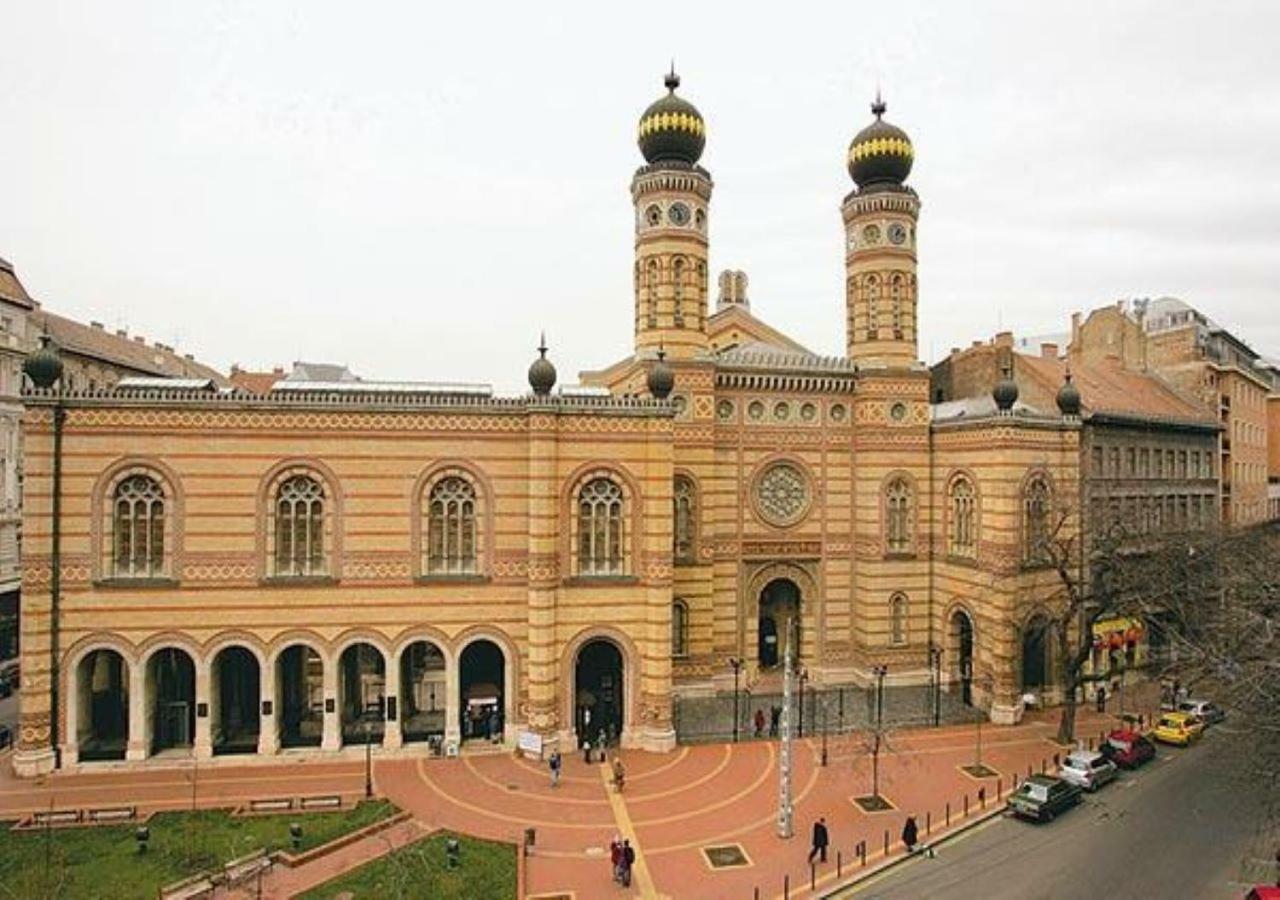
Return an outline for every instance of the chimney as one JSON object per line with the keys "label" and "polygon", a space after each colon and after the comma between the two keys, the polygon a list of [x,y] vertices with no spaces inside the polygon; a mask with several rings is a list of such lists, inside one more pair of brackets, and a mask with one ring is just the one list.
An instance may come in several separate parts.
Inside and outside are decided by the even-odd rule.
{"label": "chimney", "polygon": [[722,309],[728,306],[740,305],[748,309],[750,305],[747,294],[748,279],[746,273],[740,270],[730,270],[726,269],[721,272],[718,278],[720,292],[717,304],[717,309]]}
{"label": "chimney", "polygon": [[96,321],[91,321],[90,324],[91,327],[98,330],[105,330],[103,323]]}
{"label": "chimney", "polygon": [[116,329],[116,336],[123,338],[127,338],[128,334],[126,329]]}
{"label": "chimney", "polygon": [[950,351],[950,356],[953,357],[958,356],[961,352],[960,347],[952,347]]}
{"label": "chimney", "polygon": [[1041,357],[1049,359],[1056,359],[1058,356],[1058,344],[1050,342],[1042,342],[1040,346],[1041,352]]}
{"label": "chimney", "polygon": [[135,335],[133,339],[136,342],[145,345],[146,341],[145,337],[141,335]]}
{"label": "chimney", "polygon": [[277,366],[273,367],[272,374],[284,376],[285,372],[284,367]]}
{"label": "chimney", "polygon": [[191,353],[187,353],[183,355],[186,360],[190,361],[194,361],[194,355]]}
{"label": "chimney", "polygon": [[1012,331],[1000,331],[995,336],[994,343],[996,347],[1012,348],[1014,344],[1013,335]]}
{"label": "chimney", "polygon": [[1081,313],[1077,311],[1072,313],[1071,320],[1071,345],[1079,350],[1079,345],[1081,326]]}
{"label": "chimney", "polygon": [[971,344],[971,349],[981,348],[984,344],[984,342],[980,340],[973,340]]}
{"label": "chimney", "polygon": [[[234,376],[240,373],[242,371],[237,363],[232,363],[230,369],[230,375]],[[186,354],[186,358],[191,358],[190,354]]]}

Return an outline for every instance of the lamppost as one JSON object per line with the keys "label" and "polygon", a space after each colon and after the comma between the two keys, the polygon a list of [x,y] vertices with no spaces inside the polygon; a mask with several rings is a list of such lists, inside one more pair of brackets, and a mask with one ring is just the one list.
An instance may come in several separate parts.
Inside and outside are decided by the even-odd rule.
{"label": "lamppost", "polygon": [[53,391],[53,448],[51,497],[50,598],[50,741],[55,769],[60,765],[59,694],[60,671],[59,658],[61,571],[61,541],[62,449],[65,414],[63,403],[64,385],[62,381],[63,364],[57,347],[46,331],[40,338],[40,347],[23,361],[23,371],[37,388],[45,392]]}
{"label": "lamppost", "polygon": [[804,738],[804,693],[805,685],[808,679],[807,668],[801,667],[798,674],[799,690],[798,715],[798,737]]}
{"label": "lamppost", "polygon": [[366,712],[363,724],[366,751],[365,756],[366,767],[365,768],[365,798],[370,800],[373,796],[373,788],[371,770],[371,723]]}
{"label": "lamppost", "polygon": [[937,728],[940,724],[941,669],[941,659],[943,651],[940,647],[930,646],[929,651],[930,663],[933,676],[933,725]]}
{"label": "lamppost", "polygon": [[730,657],[729,662],[734,672],[734,702],[733,725],[733,741],[736,743],[739,739],[739,726],[740,714],[739,707],[740,671],[743,664],[743,659],[736,657]]}
{"label": "lamppost", "polygon": [[883,724],[884,680],[887,674],[887,665],[873,666],[872,671],[877,681],[876,694],[876,720],[877,730]]}
{"label": "lamppost", "polygon": [[821,766],[826,767],[828,763],[827,730],[827,706],[825,701],[822,706],[822,737]]}
{"label": "lamppost", "polygon": [[794,833],[791,788],[791,715],[792,695],[791,691],[792,669],[791,646],[791,628],[788,622],[787,633],[787,641],[784,654],[783,699],[781,718],[781,747],[779,769],[780,778],[779,787],[779,806],[777,822],[777,834],[780,838],[789,839]]}

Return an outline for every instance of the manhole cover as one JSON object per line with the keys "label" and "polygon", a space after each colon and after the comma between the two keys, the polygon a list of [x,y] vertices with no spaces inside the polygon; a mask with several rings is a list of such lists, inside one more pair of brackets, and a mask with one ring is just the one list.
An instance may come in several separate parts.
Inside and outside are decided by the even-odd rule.
{"label": "manhole cover", "polygon": [[704,847],[702,851],[711,867],[715,869],[747,866],[751,864],[740,845],[734,844],[708,847]]}

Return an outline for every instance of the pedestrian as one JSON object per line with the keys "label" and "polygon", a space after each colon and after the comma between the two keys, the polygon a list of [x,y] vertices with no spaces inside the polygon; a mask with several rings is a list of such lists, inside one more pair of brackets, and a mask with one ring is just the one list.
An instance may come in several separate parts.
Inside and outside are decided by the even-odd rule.
{"label": "pedestrian", "polygon": [[779,729],[781,713],[781,707],[776,706],[771,706],[770,715],[770,727],[769,736],[775,738],[779,736]]}
{"label": "pedestrian", "polygon": [[606,747],[606,737],[605,730],[601,728],[597,732],[596,745],[600,762],[607,762]]}
{"label": "pedestrian", "polygon": [[620,794],[623,791],[625,779],[625,771],[620,758],[615,757],[613,772],[613,776],[616,789]]}
{"label": "pedestrian", "polygon": [[584,763],[589,764],[591,763],[591,744],[589,739],[584,739],[582,745]]}
{"label": "pedestrian", "polygon": [[629,887],[631,882],[631,874],[635,859],[635,852],[628,840],[624,838],[622,848],[622,882],[623,886]]}
{"label": "pedestrian", "polygon": [[621,839],[616,834],[610,846],[610,855],[613,878],[616,883],[621,883],[622,879],[622,871],[623,849]]}
{"label": "pedestrian", "polygon": [[754,718],[754,737],[758,739],[762,736],[765,725],[765,717],[763,709],[757,708]]}
{"label": "pedestrian", "polygon": [[562,761],[558,749],[552,751],[549,760],[549,765],[551,776],[551,785],[553,788],[558,787],[560,777]]}
{"label": "pedestrian", "polygon": [[1105,713],[1106,709],[1106,699],[1107,693],[1105,685],[1100,685],[1097,690],[1096,697],[1096,710],[1100,713]]}
{"label": "pedestrian", "polygon": [[829,835],[824,816],[819,818],[814,824],[811,850],[808,856],[808,862],[812,864],[816,855],[820,861],[824,864],[827,860],[827,850],[829,843]]}
{"label": "pedestrian", "polygon": [[497,706],[491,708],[488,720],[488,726],[489,738],[491,742],[497,742],[500,738],[501,732],[500,715]]}
{"label": "pedestrian", "polygon": [[918,827],[916,821],[913,816],[908,816],[902,832],[902,840],[908,853],[913,853],[918,842]]}

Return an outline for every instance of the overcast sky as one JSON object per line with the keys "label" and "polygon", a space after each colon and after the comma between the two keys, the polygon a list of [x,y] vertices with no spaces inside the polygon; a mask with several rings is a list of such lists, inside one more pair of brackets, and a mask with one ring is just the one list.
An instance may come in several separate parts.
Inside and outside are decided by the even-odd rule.
{"label": "overcast sky", "polygon": [[641,161],[634,139],[638,114],[663,92],[661,78],[671,57],[710,129],[703,164],[712,172],[711,268],[748,271],[753,312],[820,353],[844,352],[841,199],[851,186],[843,162],[848,140],[871,119],[867,103],[882,84],[890,120],[909,131],[917,151],[911,182],[920,193],[921,356],[929,361],[1002,327],[1027,335],[1066,329],[1069,315],[1122,297],[1176,295],[1188,300],[1265,354],[1280,354],[1280,3],[682,3],[64,2],[6,3],[0,57],[0,249],[33,295],[55,311],[163,340],[218,366],[268,367],[297,359],[344,362],[366,377],[487,382],[518,390],[543,327],[563,381],[629,353],[632,340],[630,175]]}

